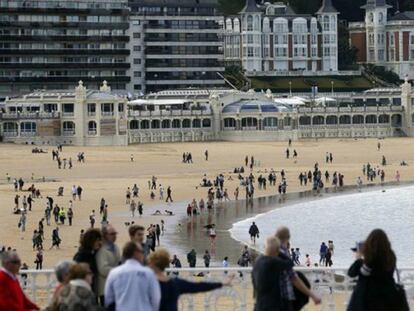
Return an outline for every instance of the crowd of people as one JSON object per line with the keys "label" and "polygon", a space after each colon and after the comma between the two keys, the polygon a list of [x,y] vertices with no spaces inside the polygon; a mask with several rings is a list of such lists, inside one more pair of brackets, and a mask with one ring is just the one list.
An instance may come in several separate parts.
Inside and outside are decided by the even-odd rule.
{"label": "crowd of people", "polygon": [[[179,269],[170,274],[165,271],[170,267],[181,268],[181,263],[175,254],[172,258],[166,249],[151,250],[149,245],[144,242],[145,228],[137,225],[129,226],[130,241],[125,244],[121,251],[116,243],[118,231],[110,224],[103,226],[101,230],[90,228],[84,233],[80,241],[80,246],[73,259],[60,262],[55,269],[58,284],[55,289],[51,302],[47,310],[131,310],[174,311],[178,310],[178,300],[181,295],[209,291],[232,285],[234,275],[226,273],[223,282],[192,282],[179,277]],[[237,264],[244,267],[252,264],[252,282],[255,301],[254,311],[271,310],[282,311],[299,310],[311,300],[316,304],[321,304],[321,299],[311,288],[305,275],[294,270],[295,261],[289,253],[290,239],[290,230],[286,227],[279,227],[274,236],[267,237],[264,252],[253,263],[246,246]],[[386,234],[382,229],[374,229],[355,251],[356,260],[349,269],[348,275],[356,281],[347,310],[352,311],[405,311],[409,309],[404,290],[393,277],[396,267],[396,257]],[[18,311],[23,310],[39,310],[40,308],[26,297],[22,289],[18,277],[20,271],[23,286],[28,279],[24,272],[25,268],[16,250],[2,248],[1,255],[2,268],[0,272],[0,310]],[[194,249],[186,256],[190,267],[196,267],[196,253]],[[207,249],[203,257],[204,266],[209,268],[211,259]],[[334,249],[331,241],[320,250],[327,251]],[[230,267],[226,256],[222,264],[224,268]]]}

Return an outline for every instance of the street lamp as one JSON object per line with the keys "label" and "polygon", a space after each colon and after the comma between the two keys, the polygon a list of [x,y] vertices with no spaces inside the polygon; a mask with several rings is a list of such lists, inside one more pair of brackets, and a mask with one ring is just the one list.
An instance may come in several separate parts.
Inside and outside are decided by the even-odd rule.
{"label": "street lamp", "polygon": [[331,94],[333,98],[334,95],[334,81],[331,81]]}
{"label": "street lamp", "polygon": [[289,94],[291,98],[292,96],[292,83],[293,82],[289,81]]}

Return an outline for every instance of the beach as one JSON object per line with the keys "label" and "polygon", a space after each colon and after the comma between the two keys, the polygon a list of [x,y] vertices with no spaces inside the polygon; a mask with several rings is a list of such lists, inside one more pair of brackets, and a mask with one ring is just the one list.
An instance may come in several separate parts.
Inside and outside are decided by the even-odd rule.
{"label": "beach", "polygon": [[[126,222],[146,225],[160,223],[162,218],[166,224],[165,239],[161,236],[161,245],[171,249],[181,257],[182,263],[186,266],[185,253],[190,250],[176,245],[185,229],[177,223],[182,223],[187,204],[196,199],[206,198],[208,188],[199,186],[205,173],[210,181],[222,172],[225,176],[225,185],[232,200],[234,189],[240,185],[233,168],[243,166],[245,156],[253,156],[260,165],[253,167],[253,173],[256,177],[262,174],[266,177],[272,167],[277,173],[277,185],[280,180],[280,170],[285,169],[288,186],[287,193],[309,190],[311,186],[299,186],[298,173],[312,170],[316,161],[322,171],[328,170],[331,175],[336,171],[344,175],[345,185],[355,185],[357,177],[362,175],[362,165],[368,162],[374,167],[381,166],[382,155],[386,157],[387,165],[381,168],[385,170],[385,181],[395,180],[396,171],[400,171],[401,181],[414,181],[414,140],[407,138],[392,138],[383,140],[372,139],[350,140],[314,140],[294,142],[289,149],[292,156],[294,148],[298,154],[297,159],[286,159],[287,142],[243,143],[216,142],[136,145],[125,147],[93,147],[63,146],[62,158],[72,159],[74,165],[72,169],[58,169],[51,152],[55,147],[49,145],[47,154],[31,154],[32,146],[4,144],[0,145],[0,205],[2,234],[0,244],[17,249],[23,260],[32,268],[36,253],[32,248],[32,235],[44,213],[47,195],[52,196],[57,204],[67,208],[72,197],[71,192],[72,185],[79,185],[83,188],[82,201],[75,200],[73,226],[58,225],[62,241],[61,248],[50,250],[52,229],[56,227],[52,218],[52,226],[45,226],[44,257],[44,268],[51,268],[60,260],[73,257],[77,249],[80,230],[89,228],[89,214],[95,209],[97,216],[97,226],[99,226],[99,204],[102,197],[107,201],[109,213],[108,219],[119,231],[118,243],[121,247],[128,238]],[[14,196],[18,194],[22,197],[30,192],[15,192],[12,183],[7,182],[6,173],[13,179],[22,177],[25,181],[24,190],[33,183],[40,189],[43,198],[35,200],[32,211],[28,213],[26,231],[22,233],[17,227],[19,216],[12,213]],[[193,232],[187,244],[202,248],[204,243],[210,243],[202,226],[210,221],[207,214],[194,221],[186,221],[186,232]],[[132,188],[135,183],[139,188],[139,198],[144,204],[144,217],[132,216],[125,202],[126,187]],[[147,182],[153,176],[157,176],[157,185],[162,184],[165,190],[171,185],[174,203],[170,205],[159,199],[158,189],[155,200],[151,200]],[[239,220],[245,216],[252,217],[242,212],[249,208],[244,201],[231,203],[226,209],[218,208],[215,213],[230,213],[225,221]],[[277,194],[277,187],[269,187],[265,190],[255,189],[255,197],[265,197]],[[174,216],[151,216],[156,209],[163,211],[167,209],[174,211]],[[193,164],[182,163],[182,152],[192,152]],[[226,248],[228,241],[220,241],[220,232],[218,232],[216,247]],[[85,152],[85,163],[75,162],[78,152]],[[325,163],[326,152],[333,153],[333,163]],[[57,188],[64,186],[64,196],[57,197]],[[239,198],[244,198],[244,190],[241,186]],[[208,162],[204,158],[205,150],[209,151]],[[403,159],[409,166],[399,166]],[[377,150],[377,142],[381,142],[381,150]],[[133,153],[134,161],[129,160]],[[379,183],[379,177],[374,182]]]}

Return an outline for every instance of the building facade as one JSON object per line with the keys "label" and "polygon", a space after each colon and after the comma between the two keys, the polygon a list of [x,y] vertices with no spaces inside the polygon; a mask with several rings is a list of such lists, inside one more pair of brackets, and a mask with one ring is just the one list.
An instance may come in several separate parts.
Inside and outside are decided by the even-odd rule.
{"label": "building facade", "polygon": [[351,45],[358,49],[357,60],[360,63],[366,63],[378,66],[383,66],[399,75],[402,80],[406,75],[410,79],[414,79],[414,11],[408,12],[398,12],[392,16],[388,13],[391,6],[387,5],[385,0],[367,0],[367,4],[362,7],[365,11],[365,20],[362,22],[350,23],[349,26]]}
{"label": "building facade", "polygon": [[331,0],[324,0],[322,6],[314,16],[296,14],[289,5],[277,2],[272,4],[268,2],[258,5],[255,0],[246,0],[246,5],[237,16],[228,16],[225,21],[224,48],[225,61],[229,63],[240,63],[248,75],[287,74],[296,74],[300,75],[321,72],[332,75],[338,71],[337,28],[337,15],[339,14],[333,6]]}
{"label": "building facade", "polygon": [[147,143],[205,141],[285,141],[289,139],[330,138],[377,138],[397,136],[414,136],[413,112],[414,94],[410,83],[406,80],[401,88],[387,89],[373,89],[362,93],[346,94],[333,106],[292,106],[282,98],[277,98],[270,92],[241,92],[233,90],[199,90],[167,91],[152,94],[143,99],[139,99],[128,102],[125,98],[113,94],[105,81],[99,91],[87,90],[81,81],[74,91],[46,91],[33,93],[20,97],[7,99],[0,117],[0,137],[6,142],[46,145],[52,144],[95,145],[121,145]]}
{"label": "building facade", "polygon": [[224,81],[217,73],[224,73],[222,32],[223,22],[223,16],[217,11],[217,0],[186,0],[174,1],[152,0],[130,0],[131,16],[130,40],[131,44],[131,88],[136,92],[148,93],[168,89],[176,89],[192,87],[201,87],[211,88],[224,86]]}
{"label": "building facade", "polygon": [[100,81],[105,80],[111,83],[113,89],[125,90],[130,80],[129,71],[129,51],[128,22],[129,10],[126,0],[81,0],[71,1],[49,0],[0,0],[0,96],[5,96],[27,93],[37,89],[67,89],[73,87],[73,81],[83,80],[89,89],[98,89]]}

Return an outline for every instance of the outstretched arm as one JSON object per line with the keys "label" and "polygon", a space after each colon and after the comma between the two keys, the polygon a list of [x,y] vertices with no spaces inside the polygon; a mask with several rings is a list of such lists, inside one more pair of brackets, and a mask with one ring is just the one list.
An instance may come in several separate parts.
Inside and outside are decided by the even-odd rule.
{"label": "outstretched arm", "polygon": [[177,278],[176,281],[178,284],[178,289],[180,293],[180,294],[193,293],[205,292],[220,288],[224,285],[220,282],[192,282]]}

